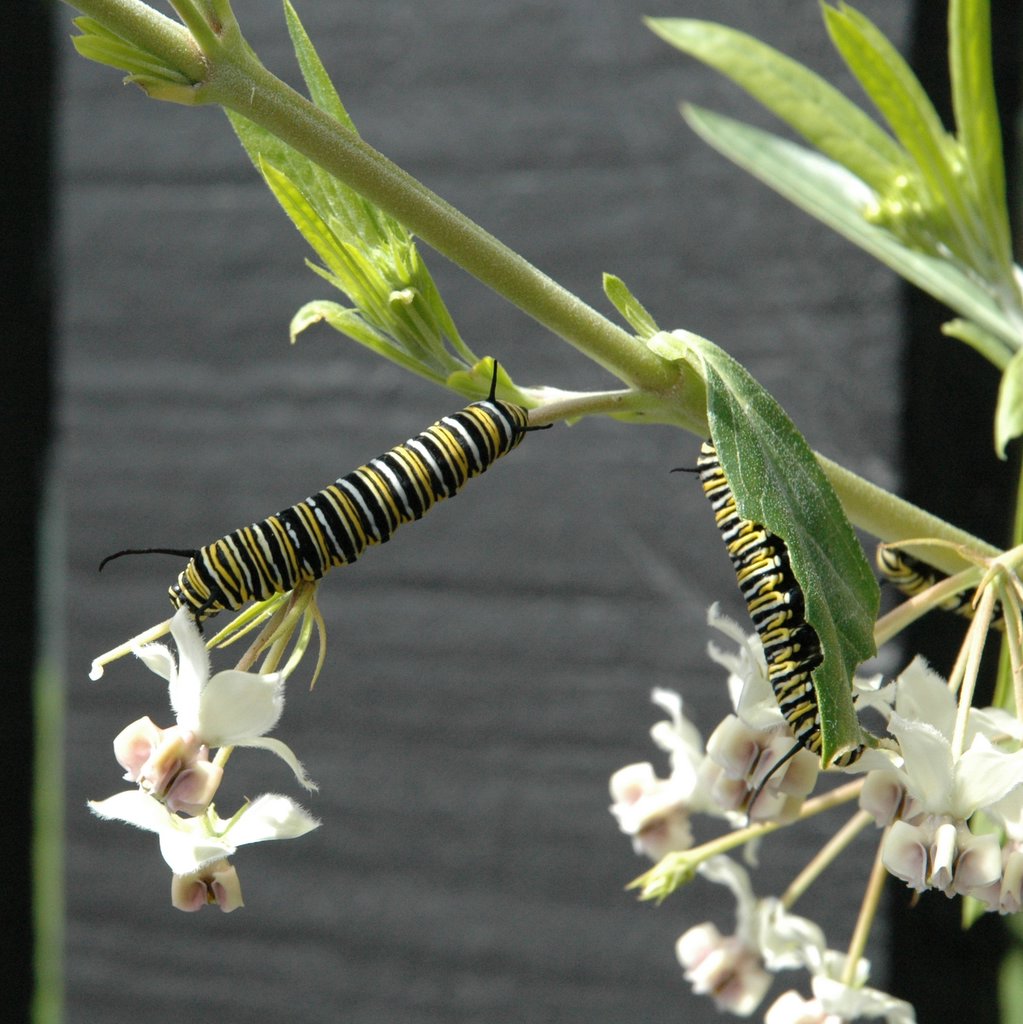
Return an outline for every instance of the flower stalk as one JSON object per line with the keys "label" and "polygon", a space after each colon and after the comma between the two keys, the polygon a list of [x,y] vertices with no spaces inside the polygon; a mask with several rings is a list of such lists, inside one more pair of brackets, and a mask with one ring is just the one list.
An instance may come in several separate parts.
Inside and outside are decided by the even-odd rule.
{"label": "flower stalk", "polygon": [[[855,983],[857,966],[863,957],[872,926],[876,916],[885,882],[888,876],[882,857],[883,843],[879,843],[877,849],[871,871],[847,953],[842,982],[850,987]],[[862,817],[869,819],[869,815],[861,811],[849,824]]]}

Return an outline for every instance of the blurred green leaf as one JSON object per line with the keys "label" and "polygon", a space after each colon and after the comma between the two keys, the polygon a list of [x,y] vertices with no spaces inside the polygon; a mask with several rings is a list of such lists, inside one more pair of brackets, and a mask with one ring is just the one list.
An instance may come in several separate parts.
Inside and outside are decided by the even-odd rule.
{"label": "blurred green leaf", "polygon": [[942,324],[941,333],[966,343],[1000,370],[1004,371],[1011,359],[1013,354],[1001,339],[991,334],[972,321],[957,318]]}
{"label": "blurred green leaf", "polygon": [[974,205],[982,220],[989,250],[993,256],[992,274],[1014,287],[1012,271],[1012,246],[1007,204],[1002,141],[994,84],[992,62],[990,8],[988,0],[953,0],[950,7],[949,30],[950,72],[957,131],[968,171]]}
{"label": "blurred green leaf", "polygon": [[705,62],[738,84],[818,149],[842,165],[877,191],[884,191],[908,165],[904,152],[883,128],[824,79],[801,64],[747,34],[711,22],[675,18],[646,20],[650,28],[678,49]]}
{"label": "blurred green leaf", "polygon": [[870,223],[865,217],[875,197],[861,181],[837,164],[804,147],[722,115],[688,105],[682,110],[687,122],[708,144],[795,204],[877,258],[906,279],[1003,341],[1007,358],[1020,345],[1017,333],[992,297],[976,279],[945,260],[910,248],[886,229]]}
{"label": "blurred green leaf", "polygon": [[1010,441],[1023,435],[1023,348],[1013,356],[1005,369],[1000,380],[995,419],[995,450],[1000,458],[1006,458],[1006,447]]}
{"label": "blurred green leaf", "polygon": [[919,198],[927,205],[925,217],[932,222],[931,233],[973,266],[984,249],[984,242],[970,213],[970,203],[958,172],[960,157],[955,139],[946,132],[938,114],[918,79],[899,52],[868,18],[842,2],[838,7],[823,7],[825,22],[834,44],[866,93],[888,123],[895,135],[912,159],[919,180],[927,193]]}

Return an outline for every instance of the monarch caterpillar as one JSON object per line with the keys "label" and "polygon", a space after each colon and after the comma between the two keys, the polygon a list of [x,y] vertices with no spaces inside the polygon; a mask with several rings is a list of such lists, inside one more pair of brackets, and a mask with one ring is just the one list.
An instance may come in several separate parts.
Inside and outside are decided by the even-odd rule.
{"label": "monarch caterpillar", "polygon": [[251,600],[262,600],[291,590],[301,581],[316,581],[334,567],[354,562],[368,546],[386,542],[400,525],[421,518],[435,503],[457,494],[467,480],[484,472],[496,460],[516,447],[530,429],[526,408],[496,399],[497,365],[488,398],[442,418],[427,429],[330,484],[321,491],[263,521],[236,530],[196,551],[158,548],[123,550],[104,559],[100,566],[123,554],[164,553],[191,557],[168,593],[175,609],[188,605],[197,623],[225,609],[237,610]]}
{"label": "monarch caterpillar", "polygon": [[[881,544],[876,551],[876,564],[883,577],[907,597],[913,597],[945,579],[948,576],[926,562],[898,549]],[[938,605],[942,610],[955,613],[967,618],[972,618],[974,614],[971,596],[967,590],[949,596]],[[1004,628],[1004,616],[1001,603],[996,601],[992,614],[991,627],[998,629]]]}
{"label": "monarch caterpillar", "polygon": [[[820,714],[811,672],[824,661],[816,630],[805,619],[805,604],[802,590],[792,571],[785,541],[759,524],[741,517],[713,441],[708,440],[702,444],[696,468],[704,491],[714,511],[716,524],[723,538],[751,619],[763,645],[769,680],[781,711],[801,746],[819,756],[821,751]],[[856,761],[865,749],[859,746],[835,759],[834,765],[844,767]]]}

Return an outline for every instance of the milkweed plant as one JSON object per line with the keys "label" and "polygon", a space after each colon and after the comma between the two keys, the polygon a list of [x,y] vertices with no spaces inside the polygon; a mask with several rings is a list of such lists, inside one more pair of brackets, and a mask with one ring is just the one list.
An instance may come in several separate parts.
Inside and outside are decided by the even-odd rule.
{"label": "milkweed plant", "polygon": [[[775,973],[802,971],[805,978],[762,1012],[768,1024],[883,1019],[894,1024],[915,1020],[912,1006],[872,986],[864,951],[885,881],[961,899],[965,928],[981,914],[1016,914],[1023,903],[1023,593],[1018,571],[1023,545],[1001,551],[816,454],[770,394],[719,346],[683,329],[662,329],[620,278],[606,276],[603,289],[628,328],[605,319],[361,140],[289,2],[283,9],[309,99],[268,73],[246,41],[227,0],[172,0],[176,21],[135,0],[70,0],[81,13],[73,43],[83,57],[120,69],[151,98],[187,105],[220,105],[258,172],[316,255],[309,267],[342,297],[312,301],[293,314],[291,339],[319,322],[410,371],[478,401],[492,390],[528,413],[530,428],[603,415],[631,424],[667,423],[705,440],[716,461],[700,473],[749,610],[750,622],[735,622],[710,606],[708,651],[726,681],[733,711],[706,738],[687,718],[682,694],[658,689],[652,699],[663,717],[650,732],[669,769],[661,776],[651,762],[618,767],[610,777],[611,814],[638,854],[654,863],[632,883],[641,899],[665,901],[698,875],[732,893],[736,928],[725,936],[711,923],[696,923],[677,940],[677,957],[691,986],[737,1017],[760,1012]],[[880,115],[871,116],[813,72],[744,33],[705,21],[663,17],[647,23],[666,43],[729,76],[780,119],[800,143],[687,104],[683,119],[710,145],[953,310],[944,332],[970,346],[1002,371],[992,433],[999,456],[1023,431],[1023,277],[1012,255],[1002,148],[992,78],[989,4],[983,0],[950,0],[949,47],[955,130],[949,133],[901,55],[870,21],[844,2],[821,8],[829,37]],[[303,836],[318,822],[289,795],[268,794],[221,812],[213,803],[231,751],[256,750],[283,758],[301,789],[316,788],[294,752],[274,736],[288,678],[313,648],[317,674],[326,654],[314,572],[292,589],[245,604],[230,624],[206,640],[189,605],[93,662],[94,679],[112,659],[131,654],[167,682],[174,725],[140,719],[113,740],[128,788],[90,805],[94,813],[155,832],[172,875],[172,900],[180,909],[241,906],[241,887],[231,859],[244,843]],[[512,361],[481,357],[462,339],[419,253],[417,238],[448,257],[618,378],[621,388],[593,393],[517,385]],[[862,832],[876,836],[876,855],[848,949],[831,949],[819,924],[793,911],[798,900]],[[964,615],[965,639],[952,666],[931,666],[911,654],[893,677],[863,675],[858,668],[922,614],[949,609]],[[780,896],[758,893],[754,863],[771,855],[773,835],[829,810],[846,817]],[[880,569],[908,598],[879,618],[879,585],[852,527],[878,539]],[[1000,678],[990,707],[973,703],[981,653],[990,641],[1001,647]],[[209,654],[246,637],[250,645],[235,667],[212,673]],[[705,817],[717,838],[696,844],[691,823]],[[411,484],[410,469],[387,496]]]}

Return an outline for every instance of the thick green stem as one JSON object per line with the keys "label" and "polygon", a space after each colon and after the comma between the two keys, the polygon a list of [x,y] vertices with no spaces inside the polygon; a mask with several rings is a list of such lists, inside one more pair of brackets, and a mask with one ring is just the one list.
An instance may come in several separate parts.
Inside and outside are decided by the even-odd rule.
{"label": "thick green stem", "polygon": [[[664,416],[700,434],[704,411],[699,383],[678,364],[664,360],[500,242],[265,69],[242,38],[233,19],[225,19],[226,0],[216,6],[220,23],[201,33],[202,52],[184,27],[158,14],[139,0],[71,0],[73,6],[167,62],[195,83],[187,95],[188,102],[223,105],[266,129],[403,223],[413,233],[640,392],[656,397],[655,404],[676,414]],[[853,523],[886,541],[929,536],[970,547],[984,555],[998,554],[994,547],[895,497],[825,459],[820,460]],[[966,564],[950,549],[930,548],[917,552],[940,569],[952,574]],[[190,16],[203,17],[203,7],[188,0],[177,0]]]}
{"label": "thick green stem", "polygon": [[[967,548],[985,557],[997,557],[999,549],[865,480],[859,476],[818,454],[817,458],[853,524],[884,541],[895,541],[913,538],[934,538]],[[958,572],[970,564],[950,548],[935,546],[921,547],[915,551],[911,545],[908,550],[949,575]]]}
{"label": "thick green stem", "polygon": [[631,386],[663,395],[673,389],[681,377],[680,370],[651,353],[638,339],[614,324],[455,209],[358,137],[266,70],[232,27],[214,50],[200,57],[194,48],[181,55],[182,30],[171,32],[161,20],[159,32],[149,31],[144,40],[139,37],[156,16],[137,0],[73,0],[74,6],[155,53],[181,68],[196,83],[190,98],[196,102],[222,105],[264,128],[400,221],[410,231]]}
{"label": "thick green stem", "polygon": [[211,86],[219,102],[265,128],[399,220],[417,236],[634,387],[657,392],[666,390],[678,379],[678,371],[649,352],[642,344],[577,298],[316,107],[257,65],[242,74],[216,75]]}

